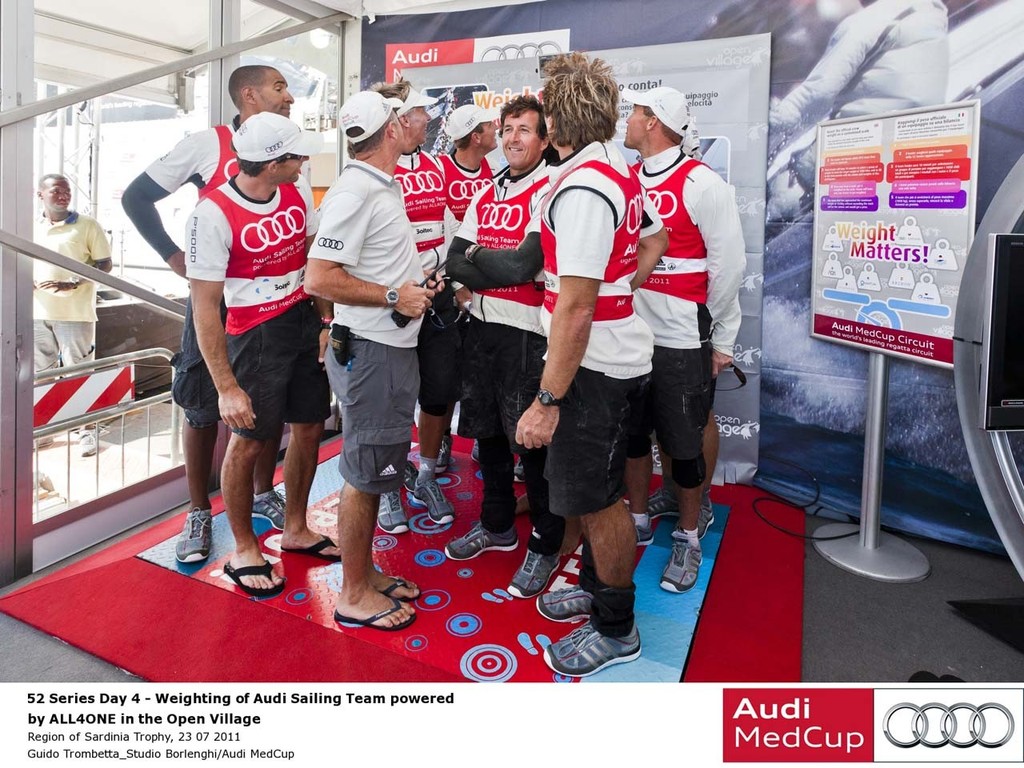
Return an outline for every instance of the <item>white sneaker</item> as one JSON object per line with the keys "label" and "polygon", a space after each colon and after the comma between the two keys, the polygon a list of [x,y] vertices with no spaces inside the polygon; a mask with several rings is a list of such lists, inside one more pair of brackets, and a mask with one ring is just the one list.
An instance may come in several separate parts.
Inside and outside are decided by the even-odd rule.
{"label": "white sneaker", "polygon": [[79,453],[81,457],[90,457],[96,455],[98,448],[98,443],[95,431],[91,430],[90,431],[81,433],[78,442]]}

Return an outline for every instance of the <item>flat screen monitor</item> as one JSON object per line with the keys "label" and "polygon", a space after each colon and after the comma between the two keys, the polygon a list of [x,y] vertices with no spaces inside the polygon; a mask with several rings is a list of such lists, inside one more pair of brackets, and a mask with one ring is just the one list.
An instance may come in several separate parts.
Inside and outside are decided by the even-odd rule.
{"label": "flat screen monitor", "polygon": [[987,430],[1024,430],[1024,234],[992,234],[989,243],[989,256],[986,284],[986,309],[983,345],[981,387],[981,427]]}

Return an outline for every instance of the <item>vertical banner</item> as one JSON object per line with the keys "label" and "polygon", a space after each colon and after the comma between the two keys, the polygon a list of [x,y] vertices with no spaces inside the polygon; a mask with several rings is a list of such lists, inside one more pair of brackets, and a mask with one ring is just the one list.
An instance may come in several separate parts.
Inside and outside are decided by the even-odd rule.
{"label": "vertical banner", "polygon": [[[593,55],[610,62],[622,92],[642,92],[658,86],[670,86],[684,93],[701,135],[702,160],[734,187],[746,246],[747,267],[740,292],[743,319],[733,351],[734,364],[746,374],[748,384],[740,389],[738,379],[728,370],[718,378],[714,411],[721,439],[715,482],[750,483],[757,469],[760,426],[760,400],[763,261],[765,226],[765,168],[767,164],[767,127],[769,104],[771,37],[765,34],[685,43],[594,51]],[[621,103],[617,140],[627,160],[638,160],[635,153],[622,145],[631,104]]]}
{"label": "vertical banner", "polygon": [[962,271],[974,233],[979,103],[971,101],[946,106],[822,123],[818,128],[812,284],[812,336],[943,367],[952,367],[954,318]]}

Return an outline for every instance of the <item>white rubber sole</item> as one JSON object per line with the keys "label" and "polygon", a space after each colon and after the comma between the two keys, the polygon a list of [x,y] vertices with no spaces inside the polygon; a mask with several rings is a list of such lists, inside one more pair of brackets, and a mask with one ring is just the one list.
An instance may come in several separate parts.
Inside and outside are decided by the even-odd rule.
{"label": "white rubber sole", "polygon": [[544,659],[546,664],[556,673],[570,677],[579,678],[588,677],[614,665],[631,662],[641,657],[642,647],[638,649],[635,653],[609,660],[595,669],[584,673],[572,673],[559,670],[553,663],[551,659],[550,646],[544,650]]}

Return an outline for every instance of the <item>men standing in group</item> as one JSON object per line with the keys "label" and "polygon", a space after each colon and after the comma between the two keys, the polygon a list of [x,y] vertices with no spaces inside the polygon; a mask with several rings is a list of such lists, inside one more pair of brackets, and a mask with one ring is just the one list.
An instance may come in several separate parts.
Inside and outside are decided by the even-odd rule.
{"label": "men standing in group", "polygon": [[542,158],[548,143],[542,104],[533,96],[517,96],[501,109],[501,140],[509,166],[494,182],[475,195],[449,251],[448,275],[473,289],[472,316],[463,347],[463,379],[459,434],[477,439],[484,490],[480,519],[467,533],[449,542],[444,550],[451,560],[468,560],[490,550],[511,551],[519,545],[515,525],[516,498],[513,489],[513,450],[522,457],[533,528],[524,561],[512,578],[507,591],[520,598],[534,597],[545,589],[557,566],[564,533],[564,519],[549,512],[548,483],[544,476],[546,447],[527,450],[516,441],[516,428],[521,416],[538,391],[547,345],[540,318],[544,295],[540,233],[525,234],[548,185],[548,170]]}
{"label": "men standing in group", "polygon": [[[328,301],[311,301],[303,286],[307,250],[318,222],[308,186],[296,187],[303,163],[323,146],[320,134],[303,131],[283,115],[266,112],[247,118],[234,135],[239,173],[204,197],[190,217],[186,270],[190,280],[198,344],[218,392],[220,416],[232,430],[223,465],[223,497],[236,548],[223,570],[246,594],[265,598],[283,590],[284,580],[265,559],[251,525],[254,466],[265,445],[278,439],[285,421],[292,426],[285,461],[286,507],[281,549],[336,561],[339,551],[331,540],[308,529],[305,510],[316,465],[319,440],[329,409],[329,387],[321,362],[328,332],[319,318],[333,313]],[[226,325],[221,325],[221,302],[227,305]]]}
{"label": "men standing in group", "polygon": [[446,243],[450,244],[463,221],[471,200],[477,192],[489,186],[493,173],[486,156],[497,147],[497,133],[494,121],[499,117],[499,110],[480,107],[474,104],[466,104],[452,111],[444,125],[444,130],[453,141],[455,147],[453,152],[439,157],[444,174],[447,210],[450,215],[445,222]]}
{"label": "men standing in group", "polygon": [[[34,264],[33,320],[34,340],[34,366],[36,374],[57,366],[71,366],[94,358],[96,322],[96,284],[63,269],[38,260]],[[105,232],[96,220],[70,209],[71,191],[67,178],[59,174],[47,174],[41,178],[37,187],[37,194],[43,209],[35,224],[34,239],[36,243],[82,263],[109,273],[112,268],[110,245]],[[97,429],[91,428],[79,433],[78,448],[83,458],[97,453]]]}
{"label": "men standing in group", "polygon": [[[231,138],[243,122],[257,113],[268,112],[288,117],[293,100],[283,76],[274,68],[256,65],[238,67],[229,77],[228,92],[239,113],[229,125],[221,125],[188,136],[136,178],[125,191],[121,201],[126,213],[143,237],[177,275],[186,277],[184,254],[163,226],[155,204],[189,182],[198,188],[200,200],[239,172]],[[180,353],[176,358],[173,391],[174,401],[184,409],[183,445],[191,509],[176,545],[176,558],[185,563],[207,558],[212,542],[209,488],[220,417],[217,393],[197,344],[191,300],[187,301]],[[281,435],[268,441],[256,464],[253,482],[255,494],[253,514],[266,520],[278,530],[284,529],[285,504],[273,486]]]}
{"label": "men standing in group", "polygon": [[657,435],[666,476],[673,478],[681,516],[673,535],[673,552],[659,582],[665,591],[688,592],[696,582],[702,555],[699,538],[708,527],[698,525],[707,470],[702,447],[705,428],[716,429],[710,418],[715,376],[729,364],[741,318],[738,294],[745,266],[745,248],[733,190],[718,174],[683,151],[682,142],[691,120],[685,96],[674,88],[662,87],[627,97],[635,105],[626,123],[625,146],[637,150],[644,160],[637,169],[641,183],[656,205],[669,235],[669,246],[657,267],[635,293],[636,310],[653,330],[655,339],[652,380],[643,432],[631,434],[627,478],[639,542],[650,543],[652,532],[646,506],[652,467],[649,433],[652,427]]}
{"label": "men standing in group", "polygon": [[648,204],[639,182],[611,140],[615,134],[620,91],[606,63],[575,53],[554,57],[545,67],[544,105],[549,138],[563,160],[551,173],[551,188],[542,205],[541,236],[547,285],[541,318],[548,337],[548,352],[537,396],[518,423],[517,441],[529,449],[548,445],[547,465],[551,510],[560,516],[579,516],[584,540],[579,586],[540,595],[537,609],[547,617],[562,622],[589,615],[590,622],[545,649],[545,660],[557,673],[578,677],[639,657],[641,645],[633,614],[635,539],[632,521],[623,504],[626,437],[631,414],[641,406],[651,370],[653,334],[634,311],[630,284],[637,270],[641,236],[657,236],[665,247],[661,222]]}
{"label": "men standing in group", "polygon": [[327,373],[342,408],[343,448],[339,467],[345,482],[338,505],[338,536],[342,551],[342,586],[335,603],[336,621],[387,630],[401,629],[415,620],[415,611],[405,603],[419,596],[418,586],[376,571],[372,557],[372,541],[381,495],[398,492],[409,447],[419,379],[416,345],[419,328],[434,291],[418,285],[423,275],[395,171],[404,143],[403,128],[393,110],[402,104],[371,90],[352,95],[340,109],[339,119],[352,158],[322,201],[320,232],[311,252],[305,283],[310,293],[336,303],[331,352],[327,356]]}
{"label": "men standing in group", "polygon": [[[449,285],[434,297],[431,313],[421,325],[417,344],[420,374],[418,434],[420,461],[412,495],[426,506],[428,517],[438,525],[454,521],[454,509],[438,485],[435,474],[446,469],[450,456],[450,447],[442,454],[442,446],[458,396],[461,338],[457,324],[459,314],[453,287]],[[387,98],[395,98],[403,103],[396,111],[403,133],[403,149],[394,175],[402,186],[406,210],[424,275],[430,275],[441,265],[445,240],[444,221],[447,202],[444,169],[437,158],[422,150],[430,117],[425,108],[436,103],[436,99],[423,96],[404,79],[392,84],[377,84],[373,89]],[[382,496],[377,524],[387,533],[400,533],[408,530],[408,522],[397,490]]]}

